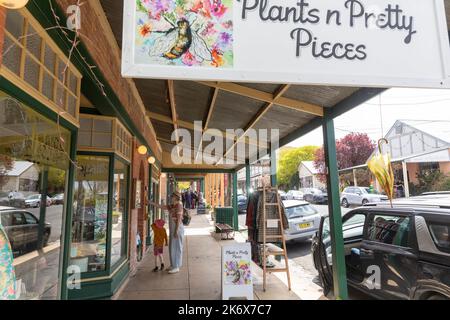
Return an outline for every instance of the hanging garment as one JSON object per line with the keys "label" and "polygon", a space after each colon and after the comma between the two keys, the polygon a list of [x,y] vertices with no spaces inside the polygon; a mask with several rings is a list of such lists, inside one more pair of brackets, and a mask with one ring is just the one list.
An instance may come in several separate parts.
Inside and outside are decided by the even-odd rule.
{"label": "hanging garment", "polygon": [[169,249],[170,253],[171,268],[182,268],[183,252],[184,229],[184,227],[182,223],[179,224],[178,234],[178,238],[174,238],[176,224],[173,221],[171,225],[170,223],[171,228],[170,233],[170,239],[169,243],[170,247]]}

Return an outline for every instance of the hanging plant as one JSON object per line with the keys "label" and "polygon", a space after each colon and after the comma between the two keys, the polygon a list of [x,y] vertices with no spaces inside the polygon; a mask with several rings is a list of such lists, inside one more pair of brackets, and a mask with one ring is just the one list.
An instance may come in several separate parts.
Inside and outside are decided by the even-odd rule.
{"label": "hanging plant", "polygon": [[367,164],[369,169],[373,174],[376,178],[378,182],[389,199],[392,208],[393,193],[394,191],[394,175],[391,162],[391,156],[388,152],[383,155],[382,146],[383,142],[387,144],[389,143],[385,138],[378,140],[378,145],[379,153],[375,155],[369,160]]}

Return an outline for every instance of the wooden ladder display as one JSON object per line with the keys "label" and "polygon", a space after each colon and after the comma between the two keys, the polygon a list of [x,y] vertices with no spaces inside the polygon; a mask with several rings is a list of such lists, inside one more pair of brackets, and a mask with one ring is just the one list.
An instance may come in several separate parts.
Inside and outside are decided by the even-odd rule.
{"label": "wooden ladder display", "polygon": [[[284,232],[282,212],[280,205],[280,196],[277,187],[269,187],[267,186],[262,188],[263,194],[263,247],[262,251],[263,261],[263,290],[266,291],[266,281],[267,273],[286,272],[289,291],[291,290],[291,284],[286,244]],[[278,223],[278,230],[281,230],[281,234],[273,235],[267,235],[267,224],[268,222],[266,208],[269,207],[277,207],[278,219],[268,219],[271,220],[276,220]],[[285,264],[285,268],[271,268],[267,269],[267,259],[271,256],[284,256]],[[276,192],[276,203],[267,202],[266,192]],[[272,243],[278,243],[282,241],[282,249]]]}

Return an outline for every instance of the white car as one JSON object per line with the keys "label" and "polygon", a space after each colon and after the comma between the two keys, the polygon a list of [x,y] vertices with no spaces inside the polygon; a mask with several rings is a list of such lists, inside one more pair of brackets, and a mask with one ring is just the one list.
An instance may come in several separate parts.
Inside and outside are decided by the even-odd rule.
{"label": "white car", "polygon": [[296,200],[303,201],[304,199],[304,195],[302,191],[296,190],[289,190],[287,193],[287,200]]}
{"label": "white car", "polygon": [[371,203],[377,203],[387,201],[388,197],[384,195],[380,194],[375,191],[371,192],[370,188],[364,187],[348,187],[344,189],[341,195],[340,201],[342,206],[346,208],[350,207],[351,205],[355,205],[359,206],[364,205]]}
{"label": "white car", "polygon": [[310,204],[308,202],[295,200],[286,200],[282,202],[285,209],[285,213],[289,223],[289,228],[285,232],[285,237],[286,241],[295,240],[306,240],[312,238],[315,234],[318,229],[319,229],[321,217],[320,213]]}

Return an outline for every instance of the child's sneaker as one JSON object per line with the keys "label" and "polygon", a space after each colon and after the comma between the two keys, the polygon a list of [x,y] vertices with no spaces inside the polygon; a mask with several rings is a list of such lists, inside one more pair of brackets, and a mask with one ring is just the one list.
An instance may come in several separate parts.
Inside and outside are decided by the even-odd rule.
{"label": "child's sneaker", "polygon": [[156,266],[153,270],[153,272],[158,272],[159,270],[160,269]]}
{"label": "child's sneaker", "polygon": [[161,264],[160,270],[163,271],[165,268],[164,264]]}

